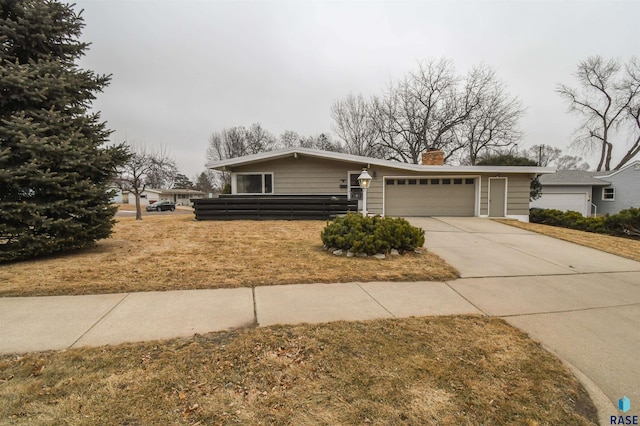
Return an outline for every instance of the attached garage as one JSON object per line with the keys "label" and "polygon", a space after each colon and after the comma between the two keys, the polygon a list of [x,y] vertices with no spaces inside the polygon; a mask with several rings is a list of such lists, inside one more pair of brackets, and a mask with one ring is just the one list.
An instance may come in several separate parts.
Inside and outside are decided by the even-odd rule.
{"label": "attached garage", "polygon": [[385,216],[476,216],[476,178],[413,177],[407,178],[388,178],[384,181],[384,206]]}
{"label": "attached garage", "polygon": [[580,213],[586,217],[590,215],[591,205],[589,201],[590,197],[588,192],[562,192],[558,193],[550,192],[543,192],[540,198],[531,202],[531,207],[550,209],[555,209],[563,211],[575,211]]}

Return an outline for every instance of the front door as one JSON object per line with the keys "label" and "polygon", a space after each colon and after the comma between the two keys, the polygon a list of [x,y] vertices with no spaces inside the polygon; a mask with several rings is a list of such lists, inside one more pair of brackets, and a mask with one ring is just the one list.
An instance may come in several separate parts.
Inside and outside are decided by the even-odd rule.
{"label": "front door", "polygon": [[504,217],[506,213],[506,178],[489,178],[489,217]]}
{"label": "front door", "polygon": [[353,200],[358,200],[358,211],[362,210],[362,189],[359,184],[358,178],[362,172],[349,172],[348,199]]}

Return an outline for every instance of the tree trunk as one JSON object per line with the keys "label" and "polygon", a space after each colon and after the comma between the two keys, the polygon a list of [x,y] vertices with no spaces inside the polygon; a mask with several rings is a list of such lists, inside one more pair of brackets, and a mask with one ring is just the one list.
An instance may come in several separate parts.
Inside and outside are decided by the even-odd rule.
{"label": "tree trunk", "polygon": [[141,206],[140,203],[140,194],[138,193],[135,194],[136,208],[136,220],[142,220]]}
{"label": "tree trunk", "polygon": [[602,171],[603,165],[604,165],[606,148],[606,144],[603,140],[601,143],[602,145],[601,154],[599,162],[597,167],[597,171]]}
{"label": "tree trunk", "polygon": [[605,169],[606,171],[610,171],[611,170],[610,167],[612,151],[612,143],[606,142],[606,156]]}
{"label": "tree trunk", "polygon": [[631,160],[639,153],[640,153],[640,137],[638,137],[635,142],[633,146],[629,149],[625,155],[621,160],[616,166],[613,170],[618,170],[625,165]]}

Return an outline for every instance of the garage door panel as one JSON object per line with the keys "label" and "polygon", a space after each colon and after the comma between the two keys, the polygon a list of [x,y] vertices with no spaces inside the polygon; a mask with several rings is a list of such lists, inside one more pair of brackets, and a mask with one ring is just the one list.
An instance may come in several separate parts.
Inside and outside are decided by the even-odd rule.
{"label": "garage door panel", "polygon": [[385,185],[385,214],[391,216],[475,216],[475,185],[466,183],[458,184],[437,184],[397,185],[394,181],[394,185]]}
{"label": "garage door panel", "polygon": [[542,193],[540,198],[531,202],[531,207],[550,209],[555,209],[563,211],[576,211],[580,213],[584,216],[588,216],[589,214],[590,203],[588,201],[588,193]]}

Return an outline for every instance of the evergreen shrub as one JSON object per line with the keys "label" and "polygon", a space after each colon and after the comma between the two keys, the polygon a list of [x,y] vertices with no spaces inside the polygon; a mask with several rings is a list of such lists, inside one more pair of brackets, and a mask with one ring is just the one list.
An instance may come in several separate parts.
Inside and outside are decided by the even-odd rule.
{"label": "evergreen shrub", "polygon": [[640,236],[640,208],[630,208],[621,211],[617,214],[611,216],[607,215],[604,219],[604,225],[608,234],[619,236],[633,236],[637,237]]}
{"label": "evergreen shrub", "polygon": [[363,254],[372,255],[380,253],[388,253],[393,249],[403,252],[413,250],[423,246],[425,241],[424,230],[410,225],[405,219],[375,216],[368,218],[354,212],[330,221],[321,233],[321,238],[324,246],[349,251],[355,254]]}
{"label": "evergreen shrub", "polygon": [[627,236],[640,237],[640,208],[632,208],[623,210],[616,214],[602,217],[584,217],[580,213],[573,211],[564,212],[556,209],[541,209],[535,208],[530,210],[530,222],[562,227],[589,232],[599,233],[617,236]]}

